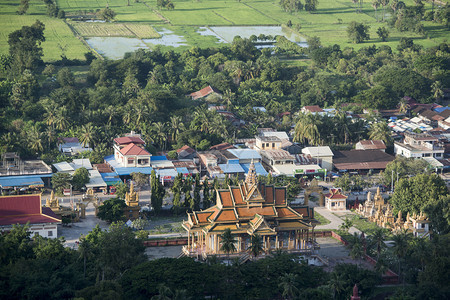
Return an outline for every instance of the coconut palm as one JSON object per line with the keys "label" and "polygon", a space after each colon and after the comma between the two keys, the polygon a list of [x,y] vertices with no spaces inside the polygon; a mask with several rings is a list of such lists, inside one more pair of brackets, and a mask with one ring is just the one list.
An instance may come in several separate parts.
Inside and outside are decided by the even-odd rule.
{"label": "coconut palm", "polygon": [[405,99],[401,99],[399,102],[398,106],[399,108],[399,112],[402,113],[406,114],[409,111],[410,107],[408,103]]}
{"label": "coconut palm", "polygon": [[342,275],[339,274],[335,272],[332,272],[330,278],[329,283],[330,287],[333,291],[333,299],[336,299],[337,295],[338,294],[344,290],[345,280]]}
{"label": "coconut palm", "polygon": [[407,252],[409,248],[409,242],[411,234],[409,232],[405,230],[401,230],[393,236],[392,240],[393,240],[394,244],[392,248],[394,254],[397,258],[398,262],[398,270],[400,277],[401,275],[401,260],[405,257]]}
{"label": "coconut palm", "polygon": [[309,113],[307,114],[302,114],[296,124],[295,128],[295,132],[294,141],[301,142],[305,143],[306,139],[310,144],[316,145],[320,144],[321,140],[319,129],[318,129],[322,122],[317,115],[313,115]]}
{"label": "coconut palm", "polygon": [[362,258],[363,258],[365,253],[364,248],[363,242],[361,236],[357,235],[359,234],[355,232],[351,242],[351,249],[350,253],[349,253],[352,258],[358,260],[360,264]]}
{"label": "coconut palm", "polygon": [[163,149],[165,148],[165,144],[167,140],[167,128],[165,123],[160,122],[156,122],[152,124],[152,130],[154,133],[154,139],[161,149]]}
{"label": "coconut palm", "polygon": [[380,256],[382,249],[386,247],[385,243],[384,243],[386,236],[386,230],[383,228],[376,228],[372,233],[371,238],[370,238],[376,247],[377,255],[377,262],[380,258]]}
{"label": "coconut palm", "polygon": [[57,138],[55,130],[54,131],[53,127],[48,126],[45,131],[45,136],[48,143],[48,149],[50,149],[51,148],[51,144],[55,143]]}
{"label": "coconut palm", "polygon": [[248,250],[250,250],[254,257],[257,257],[263,250],[263,245],[261,237],[257,234],[253,234],[252,236],[251,234],[251,244],[248,248]]}
{"label": "coconut palm", "polygon": [[280,277],[280,282],[278,286],[282,291],[282,295],[284,299],[295,299],[298,294],[299,290],[296,286],[297,281],[298,283],[298,275],[291,273],[286,273]]}
{"label": "coconut palm", "polygon": [[382,140],[384,141],[386,145],[392,145],[393,141],[391,133],[391,129],[388,127],[387,123],[383,121],[380,121],[375,123],[371,124],[369,131],[369,138],[373,140]]}
{"label": "coconut palm", "polygon": [[67,114],[67,108],[66,106],[62,106],[56,112],[54,123],[56,127],[56,129],[63,131],[69,126],[69,122]]}
{"label": "coconut palm", "polygon": [[134,115],[137,128],[138,127],[140,127],[140,124],[142,120],[148,118],[148,117],[150,113],[149,108],[145,105],[140,105],[136,107],[134,107]]}
{"label": "coconut palm", "polygon": [[435,99],[437,100],[441,99],[444,95],[442,84],[440,81],[435,81],[431,86],[432,92]]}
{"label": "coconut palm", "polygon": [[170,119],[170,126],[171,138],[173,142],[176,142],[179,134],[186,129],[184,123],[183,125],[182,118],[179,116],[172,116]]}
{"label": "coconut palm", "polygon": [[236,251],[236,249],[235,245],[236,241],[232,234],[230,229],[228,228],[220,235],[221,239],[221,245],[220,250],[224,252],[229,256],[229,254]]}
{"label": "coconut palm", "polygon": [[34,125],[28,133],[27,137],[28,143],[29,148],[35,152],[38,153],[43,151],[42,138],[42,134],[37,125]]}
{"label": "coconut palm", "polygon": [[94,143],[95,139],[96,129],[92,124],[93,123],[87,123],[89,124],[82,125],[81,130],[80,141],[83,147],[85,147],[89,145],[90,147],[94,148]]}

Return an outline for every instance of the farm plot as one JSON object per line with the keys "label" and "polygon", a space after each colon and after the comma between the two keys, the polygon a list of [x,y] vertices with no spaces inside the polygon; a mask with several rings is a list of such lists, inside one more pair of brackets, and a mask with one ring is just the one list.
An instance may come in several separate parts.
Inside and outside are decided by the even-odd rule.
{"label": "farm plot", "polygon": [[95,1],[89,0],[55,0],[60,8],[66,11],[68,16],[81,15],[88,15],[93,16],[96,10],[102,9],[107,6],[117,13],[116,21],[123,22],[141,22],[143,21],[153,23],[161,23],[164,21],[148,7],[145,5],[144,1],[135,2],[134,0],[130,0],[130,5],[128,6],[127,0],[99,0]]}
{"label": "farm plot", "polygon": [[161,36],[149,25],[128,23],[130,24],[118,23],[105,23],[83,22],[72,22],[71,24],[76,31],[81,35],[85,37],[134,37],[150,39],[153,38],[158,38]]}
{"label": "farm plot", "polygon": [[43,59],[47,62],[54,61],[61,59],[61,55],[65,55],[69,59],[84,59],[84,53],[90,51],[79,39],[75,37],[70,29],[64,21],[59,19],[51,18],[45,15],[46,11],[44,3],[39,0],[34,0],[30,1],[30,7],[26,15],[17,15],[16,13],[20,1],[6,0],[0,0],[0,54],[5,54],[9,52],[8,35],[12,32],[19,29],[23,26],[30,26],[38,19],[45,24],[45,28],[44,35],[46,39],[42,44],[44,55]]}

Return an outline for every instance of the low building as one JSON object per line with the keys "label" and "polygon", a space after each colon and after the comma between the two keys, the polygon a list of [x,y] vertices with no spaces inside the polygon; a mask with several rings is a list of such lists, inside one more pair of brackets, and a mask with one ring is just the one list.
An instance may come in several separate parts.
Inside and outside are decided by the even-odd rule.
{"label": "low building", "polygon": [[92,151],[92,148],[89,147],[89,143],[84,145],[80,143],[78,138],[74,137],[69,138],[67,137],[61,139],[59,147],[59,151],[66,155],[71,156],[78,155],[86,151]]}
{"label": "low building", "polygon": [[196,151],[187,145],[184,145],[184,146],[177,150],[176,150],[178,157],[178,159],[191,159],[195,157],[196,157]]}
{"label": "low building", "polygon": [[151,155],[148,151],[144,149],[145,143],[138,134],[132,133],[126,136],[117,138],[114,139],[114,157],[117,162],[123,167],[150,167],[150,159]]}
{"label": "low building", "polygon": [[314,219],[314,209],[307,207],[292,208],[287,204],[286,187],[266,186],[258,183],[255,167],[251,164],[246,180],[237,186],[230,186],[226,189],[215,191],[217,195],[217,204],[205,210],[188,213],[188,220],[182,223],[188,234],[188,245],[183,247],[183,252],[188,256],[205,258],[211,255],[226,255],[221,249],[221,234],[229,229],[236,240],[236,252],[230,256],[248,256],[248,249],[251,244],[251,235],[258,234],[262,240],[264,253],[279,249],[295,253],[310,253],[315,249],[314,228],[318,222]]}
{"label": "low building", "polygon": [[57,229],[57,225],[61,223],[61,221],[49,207],[42,207],[41,202],[41,194],[27,194],[29,195],[11,196],[0,196],[0,231],[8,231],[12,229],[13,225],[19,224],[22,225],[29,223],[29,230],[32,235],[39,235],[48,238],[58,238]]}
{"label": "low building", "polygon": [[220,99],[222,98],[222,94],[216,89],[211,86],[208,86],[198,91],[192,93],[187,96],[190,96],[192,100],[205,99],[205,100],[212,99],[217,100],[215,99]]}
{"label": "low building", "polygon": [[387,164],[394,160],[395,157],[386,153],[382,151],[376,150],[351,150],[349,151],[334,151],[334,159],[333,164],[336,170],[343,172],[357,172],[366,173],[370,171],[375,172],[385,170]]}
{"label": "low building", "polygon": [[301,108],[301,112],[306,114],[307,113],[311,113],[313,114],[318,113],[322,113],[325,111],[317,105],[313,105],[311,106],[305,106]]}
{"label": "low building", "polygon": [[381,140],[363,140],[356,143],[355,148],[357,150],[379,150],[385,152],[386,147],[385,143]]}
{"label": "low building", "polygon": [[333,167],[333,158],[334,154],[328,146],[318,146],[314,147],[307,147],[302,149],[302,153],[310,156],[319,160],[319,162],[320,166],[328,171],[331,171]]}
{"label": "low building", "polygon": [[267,150],[261,151],[262,160],[275,174],[280,175],[293,176],[297,173],[296,170],[298,166],[294,164],[296,158],[290,154],[290,153],[286,151],[281,149],[276,150]]}
{"label": "low building", "polygon": [[438,138],[429,134],[425,134],[405,133],[405,137],[403,142],[394,142],[394,152],[396,155],[400,155],[404,156],[408,158],[412,158],[433,157],[437,159],[443,159],[445,150],[444,144],[440,142]]}
{"label": "low building", "polygon": [[347,196],[345,196],[340,188],[331,188],[329,194],[324,195],[325,199],[325,206],[328,210],[333,211],[345,211],[346,209],[346,202]]}
{"label": "low building", "polygon": [[275,136],[257,136],[255,142],[255,146],[257,150],[276,150],[281,149],[282,141],[281,139]]}

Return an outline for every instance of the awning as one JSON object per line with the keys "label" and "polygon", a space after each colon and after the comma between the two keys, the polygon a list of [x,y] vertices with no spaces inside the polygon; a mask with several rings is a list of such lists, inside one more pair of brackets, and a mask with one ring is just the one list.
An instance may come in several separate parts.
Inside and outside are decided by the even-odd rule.
{"label": "awning", "polygon": [[36,175],[32,176],[14,176],[0,177],[0,187],[4,189],[8,188],[21,187],[44,187],[44,183],[41,178],[40,176]]}

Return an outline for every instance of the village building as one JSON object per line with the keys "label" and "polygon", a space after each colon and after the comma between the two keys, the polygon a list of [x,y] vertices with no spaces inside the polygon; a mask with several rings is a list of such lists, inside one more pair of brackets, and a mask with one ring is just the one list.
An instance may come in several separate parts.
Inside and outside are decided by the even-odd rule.
{"label": "village building", "polygon": [[59,151],[66,155],[71,156],[79,155],[83,152],[88,151],[92,151],[92,147],[90,149],[89,144],[82,145],[84,144],[80,143],[78,138],[74,137],[66,137],[61,139],[59,146]]}
{"label": "village building", "polygon": [[205,258],[210,255],[220,255],[225,253],[221,250],[221,236],[228,228],[236,239],[236,256],[248,256],[248,249],[251,244],[252,235],[257,234],[262,238],[263,250],[267,253],[273,250],[280,249],[291,252],[300,252],[307,253],[315,250],[314,227],[318,223],[314,218],[314,208],[305,207],[291,208],[287,203],[287,196],[286,187],[276,187],[258,183],[255,166],[252,162],[245,180],[237,186],[229,186],[228,189],[216,190],[218,204],[205,210],[188,213],[188,220],[182,223],[188,234],[188,245],[182,248],[185,255]]}
{"label": "village building", "polygon": [[404,142],[394,142],[394,153],[397,155],[401,155],[410,158],[435,157],[433,158],[439,159],[443,158],[445,150],[444,144],[440,142],[438,138],[429,134],[420,134],[405,132]]}
{"label": "village building", "polygon": [[125,136],[125,137],[114,138],[114,157],[117,162],[123,167],[150,167],[150,161],[151,155],[148,151],[144,149],[145,142],[138,136]]}
{"label": "village building", "polygon": [[324,195],[325,199],[325,206],[328,210],[333,211],[345,211],[346,209],[346,202],[347,196],[345,196],[340,188],[332,188],[331,190],[330,188],[330,193]]}
{"label": "village building", "polygon": [[314,114],[318,113],[322,113],[325,111],[317,105],[313,105],[311,106],[306,106],[302,107],[300,111],[305,114],[310,113]]}
{"label": "village building", "polygon": [[35,189],[50,185],[50,181],[52,174],[52,169],[42,160],[22,160],[17,153],[11,152],[2,153],[0,164],[0,188],[3,190],[26,189]]}
{"label": "village building", "polygon": [[176,150],[178,157],[178,159],[192,159],[196,157],[197,155],[197,154],[196,150],[193,149],[187,145],[184,145],[184,146]]}
{"label": "village building", "polygon": [[315,147],[306,147],[302,149],[302,153],[310,156],[317,159],[321,168],[326,169],[328,172],[332,170],[333,166],[333,160],[334,154],[330,147],[326,146],[317,146]]}
{"label": "village building", "polygon": [[295,163],[296,167],[294,171],[296,175],[300,176],[309,175],[321,175],[326,177],[327,171],[327,170],[322,168],[318,163],[319,163],[320,159],[315,158],[308,154],[296,154],[294,155],[295,159]]}
{"label": "village building", "polygon": [[222,98],[222,94],[216,89],[209,85],[209,86],[206,87],[198,91],[192,93],[187,96],[190,96],[192,100],[196,100],[200,99],[207,100],[215,100],[220,99]]}
{"label": "village building", "polygon": [[349,151],[334,151],[333,165],[337,171],[344,172],[356,172],[360,173],[377,172],[381,171],[386,169],[387,164],[394,160],[395,157],[384,152],[379,150],[351,150]]}
{"label": "village building", "polygon": [[355,148],[357,150],[379,150],[385,152],[386,148],[386,147],[385,143],[381,140],[363,140],[356,143]]}
{"label": "village building", "polygon": [[32,236],[37,235],[48,238],[57,238],[57,224],[61,224],[61,221],[49,207],[42,207],[41,202],[41,194],[27,194],[29,195],[9,196],[0,196],[0,231],[10,231],[14,225],[18,224],[23,225],[29,223],[29,230]]}

